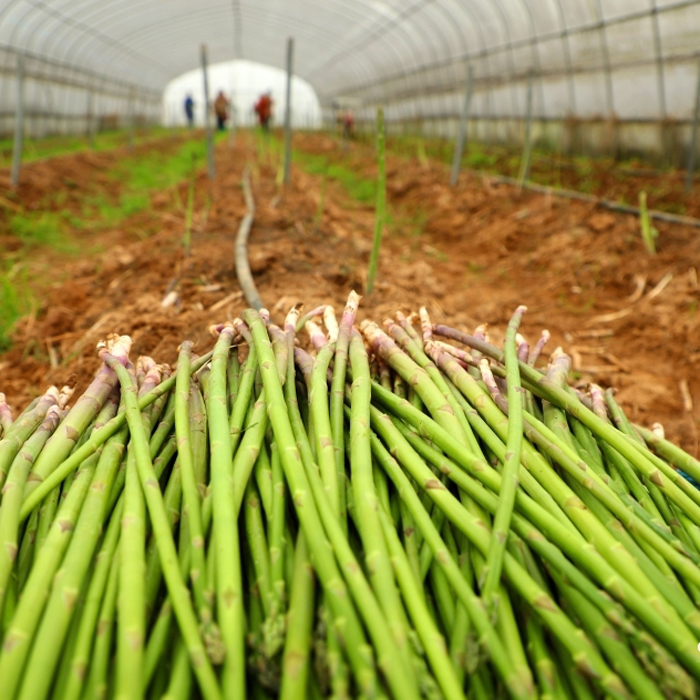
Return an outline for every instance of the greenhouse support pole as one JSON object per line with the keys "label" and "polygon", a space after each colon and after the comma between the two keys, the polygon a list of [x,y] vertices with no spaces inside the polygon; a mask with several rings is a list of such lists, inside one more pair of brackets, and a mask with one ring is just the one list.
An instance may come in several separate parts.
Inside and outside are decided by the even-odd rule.
{"label": "greenhouse support pole", "polygon": [[700,68],[699,66],[697,89],[696,87],[695,105],[692,124],[691,139],[689,148],[687,168],[685,183],[685,189],[687,193],[691,191],[697,153],[698,131],[698,125],[700,118]]}
{"label": "greenhouse support pole", "polygon": [[288,184],[290,180],[291,162],[291,106],[293,61],[294,39],[290,37],[287,42],[287,71],[286,94],[285,123],[285,145],[284,168],[284,185]]}
{"label": "greenhouse support pole", "polygon": [[469,111],[472,92],[472,79],[473,75],[471,64],[468,68],[466,91],[456,144],[454,154],[450,179],[450,186],[455,187],[458,181],[462,158],[466,142]]}
{"label": "greenhouse support pole", "polygon": [[215,168],[213,144],[213,136],[209,111],[210,100],[209,95],[207,49],[206,44],[201,44],[201,60],[203,75],[204,105],[204,116],[206,140],[208,171],[209,180],[215,178]]}
{"label": "greenhouse support pole", "polygon": [[237,126],[236,122],[237,114],[235,99],[235,93],[232,91],[230,94],[230,125],[229,144],[230,148],[234,148],[236,139],[236,130]]}
{"label": "greenhouse support pole", "polygon": [[523,183],[529,179],[531,151],[532,105],[533,83],[533,74],[531,71],[528,75],[526,103],[525,131],[524,142],[519,175],[518,177],[519,187],[522,187]]}
{"label": "greenhouse support pole", "polygon": [[94,94],[92,89],[89,89],[87,95],[87,112],[86,116],[87,122],[87,133],[89,148],[94,149]]}
{"label": "greenhouse support pole", "polygon": [[133,85],[129,87],[128,108],[128,149],[133,152],[135,139],[134,137],[135,127],[135,89]]}
{"label": "greenhouse support pole", "polygon": [[24,125],[23,126],[24,116],[24,60],[22,55],[18,53],[17,60],[17,104],[15,122],[15,131],[13,149],[13,157],[11,173],[11,185],[14,189],[18,184],[22,157]]}

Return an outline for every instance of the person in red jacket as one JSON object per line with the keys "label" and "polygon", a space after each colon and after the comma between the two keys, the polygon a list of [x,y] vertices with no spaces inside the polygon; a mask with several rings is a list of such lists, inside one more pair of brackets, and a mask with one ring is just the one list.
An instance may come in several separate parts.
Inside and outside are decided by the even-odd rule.
{"label": "person in red jacket", "polygon": [[264,131],[269,131],[269,125],[272,115],[272,110],[273,102],[269,91],[261,95],[254,107],[260,125]]}

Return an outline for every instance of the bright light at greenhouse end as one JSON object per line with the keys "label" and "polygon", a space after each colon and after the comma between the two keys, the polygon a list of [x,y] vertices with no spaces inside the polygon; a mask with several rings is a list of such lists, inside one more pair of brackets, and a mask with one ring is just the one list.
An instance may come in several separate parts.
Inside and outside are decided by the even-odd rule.
{"label": "bright light at greenhouse end", "polygon": [[[252,126],[256,123],[254,105],[263,93],[271,91],[273,101],[273,126],[283,125],[286,102],[286,71],[266,65],[244,60],[237,60],[208,66],[210,101],[214,100],[219,91],[223,91],[234,107],[236,126]],[[201,69],[195,69],[176,78],[166,86],[163,98],[163,121],[166,126],[183,126],[187,123],[184,106],[187,95],[191,95],[194,101],[194,124],[203,127],[204,111],[203,82]],[[295,76],[292,82],[292,124],[294,128],[317,128],[321,126],[321,108],[317,95],[309,83]]]}

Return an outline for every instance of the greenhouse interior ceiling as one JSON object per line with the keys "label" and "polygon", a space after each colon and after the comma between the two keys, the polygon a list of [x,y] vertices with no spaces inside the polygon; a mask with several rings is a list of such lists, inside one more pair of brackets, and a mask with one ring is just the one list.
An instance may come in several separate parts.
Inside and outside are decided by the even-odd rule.
{"label": "greenhouse interior ceiling", "polygon": [[0,5],[0,131],[10,133],[16,100],[16,76],[21,62],[27,114],[62,114],[67,131],[88,110],[121,114],[130,109],[145,119],[162,120],[162,94],[168,82],[199,65],[200,47],[206,45],[210,64],[243,59],[284,69],[287,39],[294,38],[293,72],[312,86],[326,112],[349,104],[360,119],[371,117],[378,103],[384,106],[388,122],[424,121],[443,133],[453,133],[468,88],[471,96],[470,118],[493,121],[523,118],[529,103],[534,117],[544,120],[584,119],[643,122],[689,121],[697,100],[700,12],[699,0],[322,0],[211,0],[196,3],[182,0],[5,0]]}
{"label": "greenhouse interior ceiling", "polygon": [[700,700],[700,0],[0,0],[0,700]]}

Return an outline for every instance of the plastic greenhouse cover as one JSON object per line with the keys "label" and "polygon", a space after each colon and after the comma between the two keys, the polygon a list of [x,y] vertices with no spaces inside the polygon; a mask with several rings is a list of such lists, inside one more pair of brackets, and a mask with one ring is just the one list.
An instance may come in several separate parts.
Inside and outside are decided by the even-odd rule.
{"label": "plastic greenhouse cover", "polygon": [[25,57],[26,95],[30,101],[47,103],[46,84],[57,85],[64,111],[84,109],[86,90],[96,90],[123,102],[136,88],[140,99],[153,102],[172,79],[198,66],[200,44],[207,44],[210,64],[241,58],[284,69],[286,38],[295,37],[295,73],[311,84],[326,107],[339,99],[368,105],[382,101],[400,115],[455,113],[461,101],[454,94],[463,91],[469,65],[474,71],[474,110],[488,116],[520,116],[524,113],[529,76],[533,77],[533,112],[542,117],[615,115],[627,119],[689,118],[693,108],[698,71],[697,31],[700,26],[700,0],[198,0],[0,0],[0,104],[11,111],[18,53]]}

